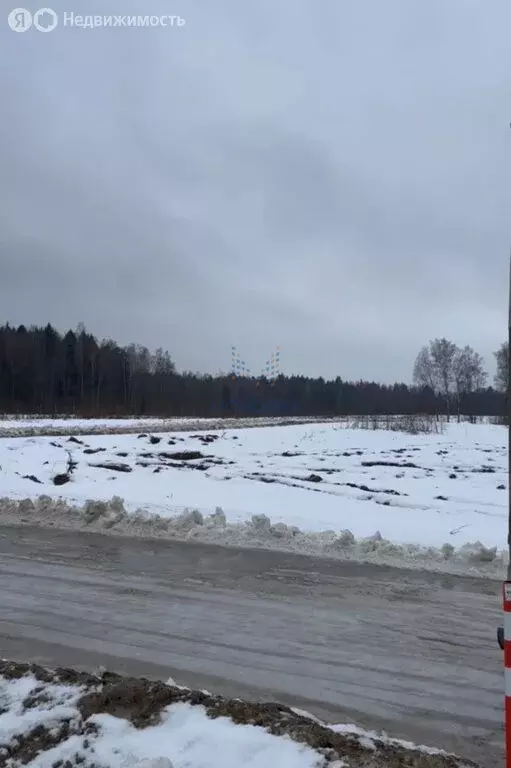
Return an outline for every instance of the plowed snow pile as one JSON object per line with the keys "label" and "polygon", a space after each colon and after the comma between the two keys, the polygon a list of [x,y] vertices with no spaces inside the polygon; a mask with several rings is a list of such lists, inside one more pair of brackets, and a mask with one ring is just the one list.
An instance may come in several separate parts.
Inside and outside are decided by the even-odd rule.
{"label": "plowed snow pile", "polygon": [[0,661],[0,764],[8,768],[76,768],[240,768],[373,768],[477,768],[477,764],[437,750],[405,743],[349,725],[327,726],[304,713],[273,703],[250,703],[185,689],[174,684],[122,677],[109,673],[93,676],[67,669],[52,671],[34,665],[18,664]]}
{"label": "plowed snow pile", "polygon": [[507,476],[506,433],[502,427],[489,425],[448,425],[442,434],[422,435],[352,429],[330,423],[195,432],[73,436],[65,438],[36,437],[0,438],[0,522],[99,529],[119,534],[189,538],[226,544],[272,548],[350,559],[500,577],[504,569],[507,516]]}
{"label": "plowed snow pile", "polygon": [[284,417],[206,418],[181,417],[167,418],[147,418],[143,417],[133,418],[84,419],[69,417],[60,418],[29,416],[0,416],[0,437],[9,437],[38,435],[55,436],[103,434],[126,434],[139,432],[143,430],[156,431],[161,433],[186,430],[195,431],[210,429],[241,428],[272,426],[295,423],[299,424],[320,422],[325,420],[317,417]]}

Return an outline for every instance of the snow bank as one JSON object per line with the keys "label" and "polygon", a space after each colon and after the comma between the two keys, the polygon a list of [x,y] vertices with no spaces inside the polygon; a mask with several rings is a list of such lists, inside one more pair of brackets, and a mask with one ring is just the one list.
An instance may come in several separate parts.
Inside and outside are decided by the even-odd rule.
{"label": "snow bank", "polygon": [[[151,727],[136,728],[129,720],[107,714],[96,714],[86,719],[85,727],[78,703],[87,691],[85,687],[42,682],[30,674],[18,679],[0,678],[0,755],[9,756],[11,768],[23,765],[33,768],[52,768],[56,765],[89,765],[92,760],[97,765],[112,768],[172,768],[184,765],[194,768],[237,768],[241,765],[253,768],[265,768],[269,765],[278,765],[284,768],[318,768],[323,761],[318,753],[306,746],[272,735],[263,729],[247,725],[236,725],[226,717],[211,720],[203,707],[183,702],[164,708],[158,723]],[[100,680],[91,688],[94,692],[102,689]],[[33,758],[26,760],[35,751]]]}
{"label": "snow bank", "polygon": [[102,532],[112,535],[204,542],[228,546],[269,549],[357,562],[370,563],[459,574],[467,573],[486,578],[501,578],[507,563],[507,551],[486,547],[480,542],[467,543],[458,548],[448,543],[439,548],[422,546],[416,543],[401,545],[385,540],[379,531],[368,537],[357,539],[350,530],[314,532],[304,532],[297,527],[279,523],[274,524],[265,514],[253,515],[249,521],[237,524],[228,522],[221,507],[208,516],[195,509],[186,510],[170,518],[141,509],[131,512],[126,510],[123,499],[114,496],[110,501],[89,501],[82,505],[71,505],[62,499],[56,500],[44,495],[34,500],[29,498],[18,500],[0,497],[0,523]]}
{"label": "snow bank", "polygon": [[5,416],[0,418],[0,437],[56,436],[77,435],[129,434],[143,431],[170,432],[186,430],[198,430],[225,429],[276,426],[291,424],[324,423],[338,419],[321,417],[252,417],[230,418],[197,418],[193,417],[153,418],[142,417],[132,418],[83,419],[68,417],[33,417],[27,416],[13,417]]}
{"label": "snow bank", "polygon": [[0,761],[11,768],[52,768],[56,766],[114,768],[266,768],[368,768],[372,766],[399,768],[420,764],[424,768],[478,768],[476,764],[438,750],[406,743],[350,725],[328,726],[306,713],[274,703],[252,703],[191,690],[168,683],[123,677],[106,672],[96,677],[68,669],[48,670],[38,666],[0,661]]}
{"label": "snow bank", "polygon": [[58,761],[82,762],[76,760],[77,754],[87,765],[87,758],[93,758],[96,764],[110,768],[162,768],[184,766],[188,768],[240,768],[267,768],[272,765],[281,768],[319,768],[323,762],[316,751],[288,740],[271,735],[263,729],[248,725],[236,725],[227,718],[210,719],[203,708],[184,703],[170,706],[162,714],[160,722],[156,726],[139,729],[126,720],[106,714],[99,714],[91,717],[88,722],[95,730],[93,737],[73,737],[36,758],[27,764],[27,768],[53,768]]}

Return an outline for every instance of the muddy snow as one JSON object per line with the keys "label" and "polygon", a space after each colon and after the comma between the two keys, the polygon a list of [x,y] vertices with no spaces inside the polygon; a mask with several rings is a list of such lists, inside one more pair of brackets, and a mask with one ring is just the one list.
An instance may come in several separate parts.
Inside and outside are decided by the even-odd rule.
{"label": "muddy snow", "polygon": [[306,713],[273,703],[254,703],[215,696],[205,691],[192,691],[177,685],[171,679],[167,683],[124,677],[102,671],[94,676],[68,669],[49,670],[39,666],[2,661],[0,665],[0,763],[8,768],[53,768],[57,767],[109,768],[237,768],[241,765],[258,768],[276,765],[286,768],[477,768],[476,764],[438,750],[399,741],[382,734],[364,731],[353,724],[327,726]]}

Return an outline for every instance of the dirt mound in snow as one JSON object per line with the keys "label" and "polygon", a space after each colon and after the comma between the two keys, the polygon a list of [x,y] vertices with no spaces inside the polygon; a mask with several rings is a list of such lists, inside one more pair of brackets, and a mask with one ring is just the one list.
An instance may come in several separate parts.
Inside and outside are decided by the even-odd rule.
{"label": "dirt mound in snow", "polygon": [[[183,703],[204,707],[210,718],[227,717],[237,724],[260,726],[276,736],[287,736],[316,750],[323,758],[317,766],[346,765],[346,759],[351,768],[465,768],[478,768],[478,764],[436,750],[409,746],[386,737],[352,732],[340,733],[312,718],[277,703],[259,703],[228,699],[205,692],[189,690],[167,683],[125,677],[107,672],[97,676],[63,668],[51,671],[37,665],[0,661],[0,675],[8,679],[17,679],[30,674],[43,684],[54,683],[79,686],[84,692],[76,703],[81,719],[63,720],[60,726],[49,729],[42,725],[20,736],[7,750],[10,761],[23,764],[74,735],[92,735],[97,727],[88,719],[102,713],[129,720],[138,730],[157,724],[164,709],[172,704]],[[44,696],[44,684],[23,702],[24,709],[29,710],[41,704]]]}

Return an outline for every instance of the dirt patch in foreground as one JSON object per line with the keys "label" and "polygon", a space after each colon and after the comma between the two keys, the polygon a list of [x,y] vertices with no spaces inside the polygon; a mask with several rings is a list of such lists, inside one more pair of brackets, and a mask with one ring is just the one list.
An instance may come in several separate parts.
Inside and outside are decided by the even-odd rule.
{"label": "dirt patch in foreground", "polygon": [[52,671],[38,665],[0,661],[0,675],[8,679],[16,679],[31,673],[43,685],[23,703],[26,710],[41,704],[45,683],[58,683],[83,687],[84,694],[76,704],[82,718],[77,722],[63,721],[60,728],[49,730],[41,726],[25,734],[7,749],[7,758],[24,765],[40,753],[62,742],[74,734],[84,736],[90,735],[96,728],[87,720],[94,714],[105,713],[128,720],[137,728],[141,729],[158,723],[162,710],[167,706],[181,702],[204,706],[210,718],[227,717],[236,723],[260,726],[277,736],[287,735],[296,741],[310,746],[324,756],[326,765],[348,759],[350,768],[480,768],[476,763],[445,754],[433,755],[410,749],[398,744],[372,739],[374,746],[368,745],[355,735],[336,733],[321,723],[295,712],[289,708],[275,703],[259,703],[228,699],[205,692],[183,689],[157,681],[126,677],[106,672],[99,677],[67,668],[58,668]]}

